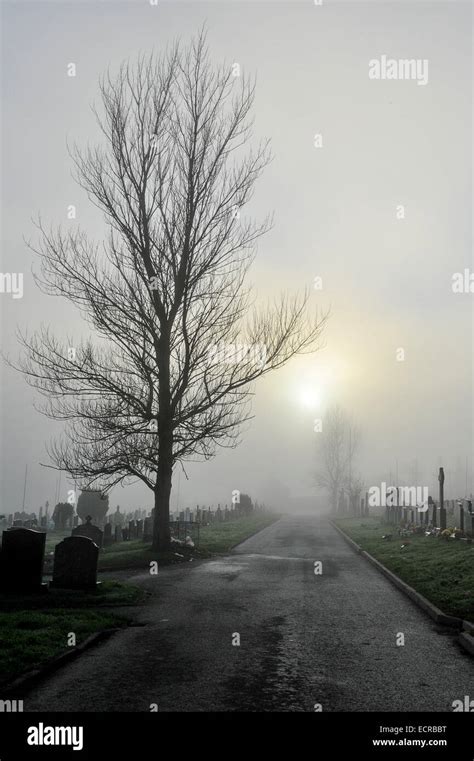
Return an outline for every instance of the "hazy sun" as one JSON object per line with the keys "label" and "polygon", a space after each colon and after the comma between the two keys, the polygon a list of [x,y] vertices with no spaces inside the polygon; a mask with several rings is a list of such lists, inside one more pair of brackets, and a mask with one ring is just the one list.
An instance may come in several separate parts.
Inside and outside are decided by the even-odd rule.
{"label": "hazy sun", "polygon": [[298,394],[298,399],[301,405],[306,408],[310,409],[314,409],[319,407],[321,403],[321,392],[320,388],[312,386],[304,386],[299,389]]}

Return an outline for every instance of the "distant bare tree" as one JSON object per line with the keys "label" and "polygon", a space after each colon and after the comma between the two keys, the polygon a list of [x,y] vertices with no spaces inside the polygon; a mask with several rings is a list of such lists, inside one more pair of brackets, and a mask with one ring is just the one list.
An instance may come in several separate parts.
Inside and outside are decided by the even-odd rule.
{"label": "distant bare tree", "polygon": [[351,473],[351,477],[346,482],[346,490],[348,495],[351,512],[357,512],[360,507],[360,500],[365,484],[364,479],[360,475]]}
{"label": "distant bare tree", "polygon": [[355,493],[360,486],[359,495],[363,487],[362,481],[353,475],[353,462],[359,439],[359,432],[352,424],[344,410],[338,405],[334,405],[327,413],[323,420],[323,427],[318,440],[316,479],[317,487],[328,490],[331,511],[336,512],[340,493],[343,489],[347,490],[351,501],[355,498]]}
{"label": "distant bare tree", "polygon": [[101,146],[72,151],[78,181],[104,215],[109,235],[100,246],[89,241],[83,231],[47,231],[39,221],[41,272],[36,281],[47,293],[62,296],[77,305],[100,341],[59,342],[46,327],[33,336],[19,335],[27,355],[21,367],[29,382],[47,398],[44,413],[68,423],[64,437],[48,448],[55,467],[67,472],[85,488],[107,489],[139,479],[155,494],[154,549],[166,548],[170,542],[169,506],[174,464],[192,458],[210,458],[218,446],[236,446],[241,424],[249,418],[252,383],[262,375],[285,364],[296,353],[316,350],[327,315],[307,317],[308,292],[294,298],[284,294],[273,304],[256,309],[244,281],[255,252],[255,241],[269,228],[269,219],[257,226],[243,212],[252,195],[254,184],[269,160],[268,144],[245,148],[251,136],[250,112],[254,98],[254,84],[243,76],[235,78],[229,66],[211,67],[203,32],[185,50],[177,44],[160,56],[141,56],[135,64],[124,63],[115,79],[107,74],[100,83],[102,109],[94,109],[105,142]]}

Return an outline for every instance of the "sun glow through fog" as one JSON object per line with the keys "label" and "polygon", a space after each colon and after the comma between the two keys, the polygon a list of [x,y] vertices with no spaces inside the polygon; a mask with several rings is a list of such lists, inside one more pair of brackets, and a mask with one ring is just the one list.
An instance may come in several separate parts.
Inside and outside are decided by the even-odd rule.
{"label": "sun glow through fog", "polygon": [[320,407],[322,400],[322,396],[320,387],[307,385],[301,387],[298,392],[298,400],[300,404],[304,407],[308,409],[316,409]]}

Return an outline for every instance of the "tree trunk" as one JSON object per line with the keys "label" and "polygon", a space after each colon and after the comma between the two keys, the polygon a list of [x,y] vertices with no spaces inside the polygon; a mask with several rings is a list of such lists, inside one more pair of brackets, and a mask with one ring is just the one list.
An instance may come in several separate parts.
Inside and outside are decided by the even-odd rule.
{"label": "tree trunk", "polygon": [[172,485],[173,457],[173,435],[170,390],[170,338],[169,329],[163,328],[160,339],[158,358],[159,374],[159,382],[158,399],[159,403],[158,418],[158,459],[157,476],[155,492],[155,512],[154,517],[152,550],[157,551],[169,549],[171,542],[169,519],[170,496]]}
{"label": "tree trunk", "polygon": [[158,485],[155,491],[153,533],[152,549],[155,551],[160,551],[169,549],[171,541],[169,518],[169,514],[170,498],[172,482],[172,465],[166,474],[163,468],[159,469],[162,471],[158,478]]}

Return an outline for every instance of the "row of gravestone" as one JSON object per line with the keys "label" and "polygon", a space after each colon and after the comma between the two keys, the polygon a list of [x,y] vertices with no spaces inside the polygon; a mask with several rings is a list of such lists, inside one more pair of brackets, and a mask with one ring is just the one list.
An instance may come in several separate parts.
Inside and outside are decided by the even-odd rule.
{"label": "row of gravestone", "polygon": [[[46,533],[22,527],[12,527],[3,532],[0,556],[0,591],[4,594],[32,594],[47,590],[47,586],[43,581],[43,568],[45,551]],[[64,539],[56,545],[54,557],[53,579],[49,585],[56,588],[84,590],[96,589],[97,584],[97,571],[99,547],[91,538],[83,535],[73,535]]]}
{"label": "row of gravestone", "polygon": [[471,501],[465,500],[452,500],[452,506],[446,500],[442,508],[429,497],[427,507],[422,510],[417,508],[402,506],[394,506],[386,508],[386,519],[388,523],[397,524],[411,524],[423,526],[431,526],[438,527],[442,530],[446,529],[447,525],[447,507],[454,516],[455,527],[469,537],[474,538],[474,514]]}
{"label": "row of gravestone", "polygon": [[[47,532],[16,526],[3,531],[0,555],[0,593],[27,594],[43,591],[47,588],[42,579]],[[71,537],[67,537],[56,545],[54,556],[52,587],[68,589],[95,589],[97,584],[97,571],[99,551],[102,546],[111,543],[111,524],[106,524],[103,531],[93,524],[89,515],[84,524],[73,529]],[[142,538],[146,541],[152,539],[152,518],[130,522],[128,528],[115,527],[115,537],[117,541]]]}
{"label": "row of gravestone", "polygon": [[[124,527],[117,525],[113,526],[112,523],[105,523],[103,531],[91,524],[89,518],[86,519],[86,523],[74,529],[72,533],[75,535],[88,536],[94,540],[101,547],[109,546],[115,542],[135,540],[141,539],[145,541],[151,541],[152,537],[152,517],[142,519],[129,521],[128,526]],[[89,527],[95,532],[101,532],[100,536],[96,533],[93,535]]]}

